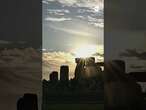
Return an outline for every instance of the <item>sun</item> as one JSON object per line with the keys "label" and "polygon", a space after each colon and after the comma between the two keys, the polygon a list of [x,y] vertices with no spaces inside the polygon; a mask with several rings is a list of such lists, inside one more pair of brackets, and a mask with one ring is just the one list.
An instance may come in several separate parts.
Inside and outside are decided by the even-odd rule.
{"label": "sun", "polygon": [[83,45],[79,46],[79,47],[75,49],[73,53],[75,54],[75,57],[79,57],[83,58],[90,57],[95,53],[97,52],[97,46],[95,45]]}

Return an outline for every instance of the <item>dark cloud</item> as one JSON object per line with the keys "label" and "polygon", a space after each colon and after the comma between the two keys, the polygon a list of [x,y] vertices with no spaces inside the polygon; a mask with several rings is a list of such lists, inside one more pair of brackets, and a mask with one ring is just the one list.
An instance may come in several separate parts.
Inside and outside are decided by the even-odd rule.
{"label": "dark cloud", "polygon": [[[146,10],[146,8],[144,4],[146,4],[146,1],[144,0],[139,1],[137,0],[117,0],[119,1],[113,0],[106,0],[104,6],[104,55],[105,60],[114,59],[120,59],[121,56],[125,56],[129,58],[127,58],[123,57],[124,60],[129,59],[131,58],[129,57],[135,57],[139,59],[146,59],[143,52],[138,53],[133,50],[133,49],[140,50],[145,50],[146,44],[146,43],[144,43],[146,40],[145,34],[146,26],[146,20],[145,22],[146,17],[146,13],[144,13],[144,10]],[[126,50],[127,49],[129,49],[128,52],[120,53]],[[131,61],[129,60],[126,62],[128,63]]]}
{"label": "dark cloud", "polygon": [[140,52],[139,52],[135,49],[131,50],[133,49],[127,49],[126,51],[121,53],[120,56],[123,57],[135,57],[139,59],[140,60],[146,60],[146,51]]}
{"label": "dark cloud", "polygon": [[[0,19],[0,40],[4,40],[10,42],[24,41],[30,44],[25,46],[37,47],[37,48],[41,46],[41,39],[42,41],[41,32],[42,28],[41,19],[42,19],[41,12],[41,6],[39,0],[38,1],[34,0],[17,0],[9,1],[5,0],[7,1],[2,1],[0,5],[0,14],[1,12]],[[5,47],[7,47],[7,45],[2,46]],[[15,47],[19,47],[17,44]]]}
{"label": "dark cloud", "polygon": [[[55,18],[58,19],[63,17],[64,18],[80,19],[90,23],[92,24],[96,23],[100,23],[101,22],[97,19],[103,19],[103,9],[101,8],[97,10],[99,11],[96,11],[95,6],[98,6],[99,4],[95,5],[97,4],[94,4],[100,2],[100,5],[103,1],[95,0],[97,1],[84,1],[83,4],[85,5],[74,5],[77,4],[79,4],[79,0],[73,0],[69,2],[67,1],[63,1],[61,2],[52,0],[50,1],[46,1],[44,0],[43,3],[43,22],[45,22],[45,18],[47,20],[49,18],[54,18],[54,21],[56,21]],[[50,20],[53,21],[53,19]],[[87,3],[89,2],[90,4]],[[63,21],[65,20],[60,20]],[[93,25],[96,26],[98,25]],[[75,4],[73,3],[75,2]]]}
{"label": "dark cloud", "polygon": [[1,60],[5,62],[6,65],[8,63],[6,62],[11,62],[12,65],[15,61],[15,67],[17,64],[17,66],[19,65],[20,67],[19,63],[22,64],[27,62],[28,63],[33,63],[31,62],[35,63],[33,62],[39,63],[40,61],[40,64],[42,59],[41,57],[41,53],[39,53],[36,49],[32,48],[28,48],[22,49],[15,48],[13,49],[4,49],[0,51],[0,62]]}
{"label": "dark cloud", "polygon": [[133,69],[143,69],[144,67],[145,66],[141,66],[131,65],[130,67]]}
{"label": "dark cloud", "polygon": [[[36,49],[32,48],[18,49],[20,48],[15,48],[11,49],[4,49],[0,51],[0,86],[1,88],[0,93],[0,97],[2,97],[0,101],[1,105],[0,105],[2,109],[6,110],[10,110],[8,109],[11,108],[11,110],[16,110],[16,104],[18,99],[25,93],[34,93],[38,95],[39,101],[41,101],[40,98],[41,85],[42,71],[42,64],[41,66],[42,59],[41,55]],[[3,103],[3,102],[7,103],[7,105]],[[9,107],[6,106],[9,105]],[[40,105],[40,102],[39,103]]]}
{"label": "dark cloud", "polygon": [[[40,103],[41,99],[40,95],[41,89],[41,75],[42,77],[41,71],[42,65],[40,65],[40,64],[42,60],[34,59],[38,57],[33,56],[31,55],[35,55],[33,50],[31,51],[27,51],[30,49],[22,50],[17,49],[17,51],[12,49],[13,48],[20,48],[22,44],[23,46],[21,47],[32,47],[39,48],[42,44],[42,32],[41,34],[42,26],[42,17],[41,13],[42,11],[41,4],[41,0],[12,0],[14,1],[8,0],[2,0],[0,4],[0,88],[1,86],[0,93],[0,108],[3,110],[16,110],[17,105],[17,100],[25,93],[34,93],[38,95],[38,99],[39,109],[40,110]],[[5,50],[5,53],[2,54],[3,48],[12,48],[9,50]]]}
{"label": "dark cloud", "polygon": [[146,1],[144,0],[139,0],[141,1],[135,0],[106,0],[105,3],[105,4],[104,8],[105,12],[104,14],[106,27],[109,29],[120,29],[137,30],[145,30],[146,28],[146,21],[145,23],[146,16],[146,12],[145,14],[146,6],[145,8]]}
{"label": "dark cloud", "polygon": [[98,52],[92,55],[97,56],[104,57],[104,54],[100,53],[98,53]]}
{"label": "dark cloud", "polygon": [[43,59],[43,66],[42,64],[43,70],[42,78],[45,79],[49,80],[47,79],[49,79],[49,74],[53,71],[58,71],[59,73],[60,69],[60,66],[63,65],[69,65],[70,72],[69,77],[72,78],[74,77],[74,73],[75,65],[74,57],[71,53],[58,51],[56,52],[46,52],[44,53],[43,51],[43,56],[42,61]]}

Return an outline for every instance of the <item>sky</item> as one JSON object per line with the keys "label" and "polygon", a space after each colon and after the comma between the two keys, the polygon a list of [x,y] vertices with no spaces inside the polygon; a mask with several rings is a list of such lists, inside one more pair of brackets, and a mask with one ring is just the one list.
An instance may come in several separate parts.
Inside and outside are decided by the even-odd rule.
{"label": "sky", "polygon": [[[16,47],[18,48],[23,46],[24,47],[30,47],[37,48],[41,47],[42,38],[41,35],[41,30],[42,28],[41,23],[42,19],[41,12],[41,7],[39,3],[34,0],[29,1],[25,0],[16,0],[12,1],[2,1],[2,3],[0,5],[0,14],[1,12],[0,19],[0,48],[12,47]],[[35,37],[35,41],[34,39]]]}
{"label": "sky", "polygon": [[[98,43],[99,51],[103,52],[102,43],[103,45],[103,12],[96,4],[100,3],[100,1],[89,1],[85,0],[81,1],[77,0],[54,0],[42,1],[43,8],[40,4],[38,0],[15,0],[11,1],[3,1],[0,5],[0,10],[1,14],[0,21],[0,79],[0,85],[3,89],[0,90],[1,104],[1,108],[8,110],[11,108],[11,110],[16,110],[16,104],[18,99],[25,93],[34,93],[38,94],[38,100],[41,101],[40,89],[41,87],[41,79],[49,79],[49,73],[55,70],[59,71],[59,66],[63,64],[68,64],[70,67],[70,77],[73,77],[74,67],[75,67],[73,49],[82,43],[84,45],[89,44],[94,46]],[[42,46],[43,42],[43,67],[42,64],[42,56],[38,51]],[[98,33],[101,36],[97,36]],[[100,54],[100,60],[102,55]],[[42,67],[43,69],[43,75],[42,72]],[[43,11],[41,16],[41,11]],[[41,34],[41,30],[43,31]]]}
{"label": "sky", "polygon": [[[22,95],[27,92],[37,93],[39,94],[40,87],[38,86],[41,82],[42,70],[41,72],[42,67],[41,63],[42,57],[34,48],[40,48],[42,44],[42,38],[43,36],[43,78],[49,79],[49,73],[55,70],[59,71],[59,66],[63,64],[68,64],[70,67],[70,77],[73,77],[73,68],[75,67],[74,58],[75,57],[73,49],[77,47],[81,47],[81,43],[83,45],[89,44],[94,46],[97,45],[97,51],[96,55],[99,55],[99,60],[103,60],[103,38],[104,40],[104,60],[109,59],[121,59],[126,61],[127,67],[127,72],[134,71],[145,71],[146,69],[146,24],[145,20],[146,20],[145,6],[146,2],[145,0],[137,1],[139,0],[106,0],[104,8],[104,24],[103,21],[103,0],[43,0],[42,6],[43,10],[41,10],[41,6],[39,1],[33,0],[15,0],[11,1],[3,0],[0,6],[0,11],[1,15],[0,20],[0,82],[1,89],[0,94],[1,99],[0,102],[3,109],[8,110],[11,108],[11,110],[16,110],[16,103],[18,99]],[[23,49],[18,49],[22,46],[27,48]],[[104,28],[104,38],[103,35],[103,26]],[[7,49],[6,47],[12,47]],[[41,11],[43,11],[41,16]],[[41,35],[41,30],[43,31]],[[2,48],[6,48],[2,50]]]}
{"label": "sky", "polygon": [[[1,15],[0,22],[0,47],[7,47],[8,45],[11,47],[21,47],[20,45],[30,48],[31,47],[41,47],[41,36],[38,30],[42,27],[38,25],[38,21],[41,17],[42,22],[43,46],[43,62],[45,62],[43,66],[44,69],[43,76],[48,79],[50,71],[59,70],[59,66],[62,64],[69,64],[71,68],[75,66],[74,61],[75,53],[77,47],[81,47],[81,45],[97,45],[97,50],[99,56],[99,60],[101,60],[103,56],[103,39],[104,41],[104,59],[121,59],[126,61],[127,67],[127,72],[134,71],[146,71],[146,60],[145,56],[146,50],[146,36],[146,21],[145,23],[146,15],[144,12],[145,8],[145,1],[137,2],[137,0],[127,0],[129,1],[121,0],[117,1],[111,0],[105,2],[104,6],[103,5],[103,0],[42,0],[42,16],[39,15],[39,10],[36,4],[31,3],[27,4],[27,1],[20,1],[22,2],[19,2],[19,6],[13,2],[6,3],[8,2],[4,1],[1,5],[1,10],[4,10]],[[104,20],[104,24],[103,21],[103,7],[104,7]],[[25,9],[26,4],[28,9]],[[65,59],[67,55],[68,59]],[[56,67],[55,64],[59,64]],[[1,59],[3,63],[3,59],[1,58]],[[7,50],[8,52],[11,50]],[[71,71],[73,72],[73,68]],[[10,9],[12,10],[5,10]],[[15,28],[12,27],[15,26]]]}
{"label": "sky", "polygon": [[[69,65],[70,69],[70,77],[73,78],[74,70],[75,67],[74,58],[78,56],[75,54],[79,54],[82,53],[84,47],[85,48],[87,49],[84,51],[93,50],[90,48],[94,47],[93,54],[98,53],[99,55],[97,59],[101,61],[102,59],[103,61],[103,31],[104,25],[103,4],[103,0],[44,0],[42,1],[43,5],[43,11],[42,9],[43,17],[42,15],[43,23],[43,53],[43,77],[48,79],[50,71],[59,71],[59,67],[62,65]],[[86,52],[87,55],[90,52]]]}
{"label": "sky", "polygon": [[105,33],[104,38],[104,58],[105,60],[114,59],[121,59],[125,61],[127,66],[126,65],[126,70],[127,72],[140,71],[146,71],[146,41],[146,24],[145,20],[146,18],[146,14],[144,13],[145,7],[144,5],[146,1],[142,0],[143,1],[139,2],[136,0],[127,0],[129,1],[124,0],[114,1],[115,0],[105,1],[105,10],[104,14],[105,18],[104,21],[105,25],[104,32]]}
{"label": "sky", "polygon": [[[132,0],[124,1],[126,0],[113,1],[115,0],[106,1],[104,5],[102,0],[42,0],[42,17],[38,12],[40,11],[35,2],[30,2],[28,5],[28,2],[21,0],[21,2],[18,2],[19,6],[12,1],[10,2],[3,1],[3,4],[1,4],[1,13],[2,17],[0,19],[0,48],[9,46],[12,47],[21,47],[20,45],[30,48],[30,47],[34,47],[38,48],[41,47],[41,41],[42,37],[43,37],[43,49],[45,54],[43,56],[43,61],[48,62],[49,66],[46,65],[45,74],[45,78],[48,78],[48,73],[53,70],[58,70],[58,66],[65,63],[71,63],[73,66],[74,53],[74,49],[83,45],[89,44],[94,45],[98,45],[97,52],[103,53],[103,39],[104,39],[104,59],[122,59],[126,61],[127,67],[127,72],[134,71],[145,71],[146,69],[145,52],[146,54],[146,36],[146,21],[145,23],[146,15],[144,12],[145,8],[145,1],[137,2],[137,0]],[[54,68],[53,64],[58,61],[56,57],[63,59],[67,55],[71,57],[67,60],[59,60],[57,68]],[[38,30],[42,28],[42,32],[43,36],[40,37],[41,35]],[[39,19],[42,20],[42,27],[38,22]],[[53,58],[47,56],[49,55],[55,57],[54,61],[50,60]],[[104,24],[103,21],[103,6],[104,8],[104,20]],[[103,36],[103,26],[104,28],[104,38]],[[100,55],[100,60],[101,58],[103,55]],[[27,9],[24,8],[27,6]],[[12,10],[5,10],[10,9]],[[51,68],[49,71],[50,66]],[[105,24],[105,26],[102,25]]]}
{"label": "sky", "polygon": [[[104,61],[109,60],[116,59],[120,59],[125,61],[126,65],[126,71],[127,73],[132,72],[141,72],[146,71],[146,20],[146,12],[145,14],[146,6],[145,8],[146,1],[144,0],[139,1],[137,0],[106,0],[104,4],[104,52]],[[146,89],[146,83],[140,83],[142,86],[143,91],[145,91]]]}
{"label": "sky", "polygon": [[[41,110],[40,101],[41,101],[41,97],[40,92],[41,88],[42,64],[41,66],[42,59],[41,55],[34,49],[36,48],[40,48],[41,46],[42,39],[41,28],[42,30],[41,23],[42,18],[41,13],[41,7],[39,1],[40,0],[15,0],[11,1],[3,0],[0,4],[0,58],[0,88],[1,86],[0,93],[0,108],[4,110],[9,110],[11,107],[11,110],[16,110],[17,108],[16,104],[18,99],[23,96],[24,93],[34,93],[38,95],[39,105],[39,110]],[[25,46],[25,49],[21,49],[24,48]]]}

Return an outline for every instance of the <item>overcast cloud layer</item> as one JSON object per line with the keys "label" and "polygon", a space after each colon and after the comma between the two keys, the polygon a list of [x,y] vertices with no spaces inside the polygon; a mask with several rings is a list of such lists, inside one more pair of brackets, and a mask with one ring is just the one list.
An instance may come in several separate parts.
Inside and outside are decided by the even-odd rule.
{"label": "overcast cloud layer", "polygon": [[[73,43],[81,41],[82,39],[82,42],[87,42],[87,40],[89,44],[103,44],[103,0],[43,0],[43,18],[42,16],[43,22],[43,48],[48,49],[52,49],[55,51],[67,51],[73,48],[74,48],[75,44]],[[58,41],[61,37],[62,41]]]}

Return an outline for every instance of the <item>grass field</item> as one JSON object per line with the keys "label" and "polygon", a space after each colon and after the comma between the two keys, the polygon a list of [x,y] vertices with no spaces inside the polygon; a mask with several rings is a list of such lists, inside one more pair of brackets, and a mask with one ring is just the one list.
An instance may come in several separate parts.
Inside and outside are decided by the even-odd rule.
{"label": "grass field", "polygon": [[47,109],[45,110],[104,110],[104,105],[102,104],[51,104],[53,105],[48,105]]}

